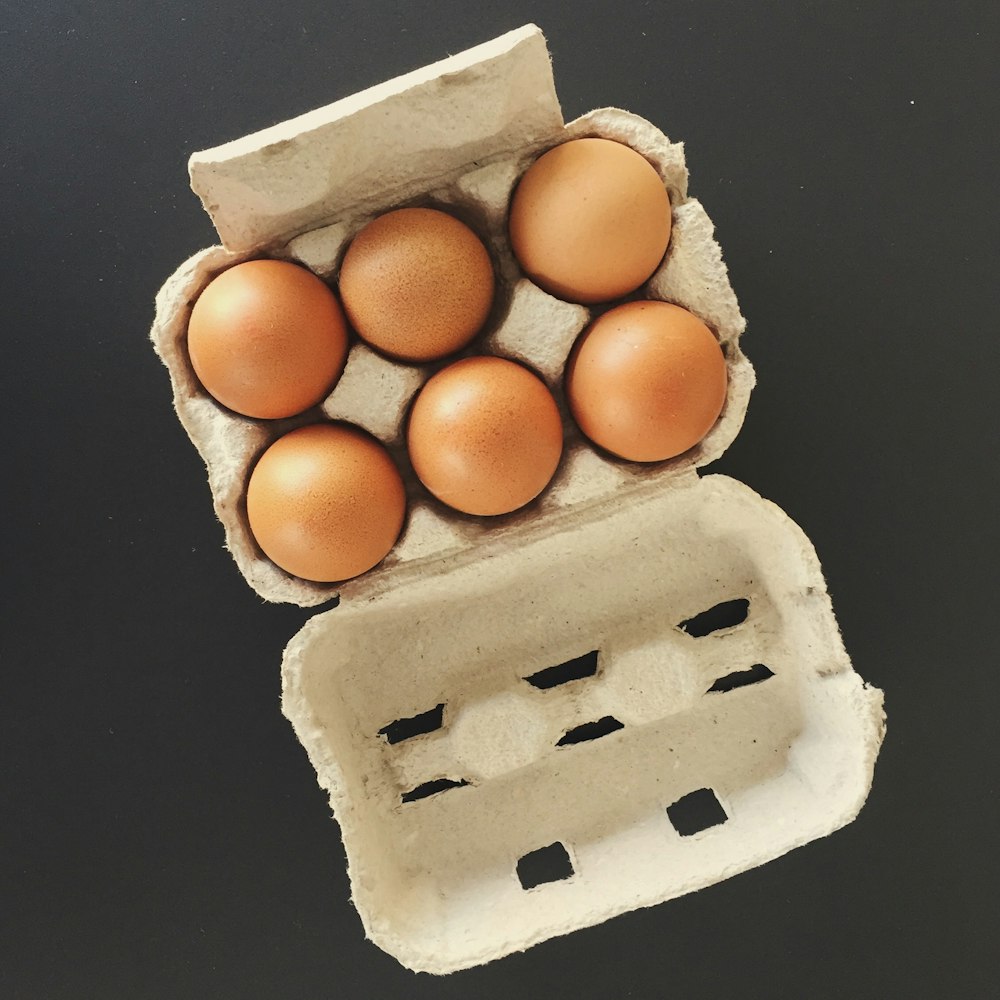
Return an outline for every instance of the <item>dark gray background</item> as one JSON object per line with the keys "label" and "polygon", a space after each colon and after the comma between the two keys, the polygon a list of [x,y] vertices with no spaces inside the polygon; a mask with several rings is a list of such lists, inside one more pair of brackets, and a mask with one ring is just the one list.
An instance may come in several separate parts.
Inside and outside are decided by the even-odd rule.
{"label": "dark gray background", "polygon": [[[998,13],[996,4],[510,3],[492,14],[474,4],[380,3],[3,3],[0,24],[3,489],[2,774],[0,995],[11,998],[640,997],[983,997],[995,995],[998,869],[996,585],[998,469],[994,412],[997,311]],[[714,469],[740,478],[787,509],[816,543],[856,669],[886,691],[889,729],[869,804],[849,828],[724,884],[445,980],[413,976],[365,940],[349,894],[338,830],[278,703],[280,652],[310,612],[261,604],[225,554],[200,461],[171,412],[168,379],[146,340],[155,291],[176,265],[215,236],[185,180],[188,155],[423,65],[533,19],[547,32],[566,119],[605,104],[630,108],[687,143],[692,191],[712,214],[749,327],[744,344],[760,375],[743,434]]]}

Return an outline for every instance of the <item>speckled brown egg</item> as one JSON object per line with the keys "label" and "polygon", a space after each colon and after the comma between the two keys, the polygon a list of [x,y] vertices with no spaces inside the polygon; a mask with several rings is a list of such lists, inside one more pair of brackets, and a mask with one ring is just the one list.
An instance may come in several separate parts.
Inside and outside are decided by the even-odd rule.
{"label": "speckled brown egg", "polygon": [[221,273],[206,287],[194,304],[188,327],[188,351],[194,371],[209,394],[225,406],[245,416],[267,419],[290,417],[318,403],[328,394],[344,368],[347,352],[347,329],[343,313],[332,291],[310,271],[288,262],[275,260],[257,260],[241,263]]}
{"label": "speckled brown egg", "polygon": [[366,572],[383,559],[400,535],[405,512],[405,491],[399,471],[382,445],[358,428],[344,424],[317,424],[299,428],[277,439],[261,456],[251,475],[247,491],[247,513],[251,531],[266,556],[290,574],[316,582],[342,581]]}
{"label": "speckled brown egg", "polygon": [[538,377],[517,363],[495,357],[472,357],[455,362],[432,377],[420,392],[411,411],[407,435],[410,458],[417,476],[432,494],[449,506],[472,515],[498,515],[518,509],[536,497],[552,479],[561,457],[563,439],[560,415],[550,391]]}
{"label": "speckled brown egg", "polygon": [[494,294],[494,277],[491,259],[483,243],[469,227],[446,212],[425,208],[403,208],[380,216],[363,228],[351,242],[340,270],[339,287],[349,320],[361,337],[375,348],[393,358],[411,362],[421,362],[444,357],[466,346],[483,326],[490,312]]}
{"label": "speckled brown egg", "polygon": [[509,215],[509,233],[514,254],[525,273],[549,294],[574,302],[593,303],[612,300],[632,292],[651,276],[666,252],[671,230],[671,205],[663,180],[644,157],[627,145],[599,137],[571,140],[546,152],[527,169],[514,192]]}
{"label": "speckled brown egg", "polygon": [[708,327],[692,313],[676,305],[655,301],[627,302],[603,314],[579,337],[567,364],[565,383],[567,398],[576,423],[590,440],[622,458],[642,462],[660,461],[680,455],[698,443],[716,423],[725,401],[727,389],[726,363],[718,342]]}

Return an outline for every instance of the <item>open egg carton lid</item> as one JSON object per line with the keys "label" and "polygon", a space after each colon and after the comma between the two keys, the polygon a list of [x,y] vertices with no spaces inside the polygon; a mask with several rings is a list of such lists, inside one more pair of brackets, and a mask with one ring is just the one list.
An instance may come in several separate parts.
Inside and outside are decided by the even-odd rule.
{"label": "open egg carton lid", "polygon": [[[848,824],[866,800],[885,727],[881,693],[855,674],[842,643],[816,554],[805,535],[778,508],[731,478],[696,473],[726,450],[742,423],[755,377],[738,344],[744,325],[705,209],[689,196],[682,147],[633,114],[604,108],[564,126],[543,37],[530,25],[427,68],[191,159],[191,177],[225,244],[196,254],[169,279],[158,296],[152,339],[170,372],[178,415],[204,459],[229,548],[251,586],[266,599],[315,606],[340,592],[340,606],[312,618],[287,646],[282,667],[282,707],[309,755],[343,832],[355,904],[370,938],[410,968],[442,973],[477,965],[544,940],[720,881]],[[186,329],[192,303],[214,275],[256,255],[298,261],[334,284],[345,248],[358,228],[383,211],[413,203],[438,205],[472,221],[493,252],[499,288],[496,313],[466,354],[492,353],[522,361],[545,379],[563,410],[566,447],[556,478],[537,500],[513,515],[479,520],[450,512],[427,496],[407,465],[404,429],[409,403],[434,368],[396,364],[357,342],[339,382],[321,406],[290,420],[254,421],[227,411],[205,394],[186,355]],[[672,461],[644,467],[610,459],[583,440],[566,413],[560,385],[567,354],[593,313],[548,295],[521,274],[506,239],[510,192],[528,164],[548,146],[592,134],[631,144],[656,167],[670,195],[674,222],[667,256],[639,295],[674,302],[697,314],[717,336],[727,361],[728,391],[721,417],[697,447]],[[288,429],[325,419],[356,422],[385,443],[407,479],[409,520],[396,547],[377,568],[339,587],[289,577],[263,557],[247,526],[244,490],[260,452]]]}
{"label": "open egg carton lid", "polygon": [[645,492],[597,520],[578,520],[565,535],[539,536],[479,564],[467,563],[313,617],[285,649],[282,705],[329,795],[348,855],[353,899],[370,939],[411,969],[441,974],[478,965],[545,940],[721,881],[831,832],[854,819],[867,797],[884,728],[882,696],[850,668],[813,546],[782,511],[736,480],[712,474],[690,489]]}
{"label": "open egg carton lid", "polygon": [[[530,25],[411,74],[191,158],[190,176],[225,245],[205,250],[182,265],[160,290],[151,338],[171,373],[177,413],[206,462],[216,512],[225,528],[227,545],[248,582],[264,599],[310,606],[341,597],[370,596],[447,559],[479,559],[534,532],[557,530],[570,518],[601,516],[606,502],[626,503],[632,491],[694,484],[697,468],[719,457],[741,427],[754,381],[753,368],[738,347],[744,324],[711,223],[699,201],[688,197],[683,149],[647,121],[618,109],[600,109],[565,126],[554,88],[551,63],[540,29]],[[206,393],[192,370],[186,347],[187,322],[195,299],[214,276],[234,264],[259,255],[294,260],[333,282],[352,235],[379,213],[412,203],[432,204],[470,220],[489,245],[497,272],[497,300],[491,319],[463,355],[494,354],[527,364],[547,382],[563,413],[565,451],[554,479],[536,500],[513,514],[484,519],[457,514],[431,497],[411,473],[405,447],[405,420],[411,400],[435,368],[393,362],[359,342],[352,347],[342,376],[322,406],[289,420],[255,421],[225,410]],[[678,303],[702,319],[717,336],[726,359],[728,390],[721,416],[706,437],[680,457],[650,466],[610,459],[582,438],[567,412],[562,391],[562,372],[573,343],[593,316],[591,309],[554,298],[523,276],[508,246],[507,211],[516,180],[540,152],[564,140],[597,135],[633,146],[657,169],[670,195],[673,220],[668,254],[638,296]],[[397,544],[376,568],[342,584],[311,583],[285,573],[263,556],[250,531],[245,512],[245,486],[256,459],[277,437],[298,426],[326,418],[361,425],[387,446],[407,480],[408,518]]]}

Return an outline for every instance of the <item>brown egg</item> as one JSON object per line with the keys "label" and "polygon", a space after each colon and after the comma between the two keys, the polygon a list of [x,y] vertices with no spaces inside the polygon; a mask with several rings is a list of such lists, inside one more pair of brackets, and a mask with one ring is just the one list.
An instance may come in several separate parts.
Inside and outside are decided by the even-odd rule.
{"label": "brown egg", "polygon": [[513,197],[508,221],[512,249],[523,270],[535,283],[554,296],[574,302],[591,303],[611,300],[632,292],[651,276],[666,252],[671,230],[671,206],[664,183],[652,165],[630,146],[604,139],[588,138],[568,141],[548,151],[532,164],[520,180]]}
{"label": "brown egg", "polygon": [[434,375],[424,386],[413,405],[408,426],[408,451],[416,474],[433,495],[449,506],[469,514],[494,515],[510,512],[529,502],[547,486],[559,463],[563,440],[560,415],[550,391],[538,377],[516,363],[496,357],[474,357],[458,361]]}
{"label": "brown egg", "polygon": [[314,274],[292,263],[274,260],[253,260],[236,265],[214,278],[196,301],[188,325],[188,350],[194,370],[207,391],[223,405],[245,416],[267,419],[288,417],[306,410],[324,399],[343,370],[347,353],[347,329],[343,314],[333,292]]}
{"label": "brown egg", "polygon": [[482,327],[491,309],[494,292],[494,275],[488,251],[475,233],[459,220],[443,212],[425,208],[403,208],[376,218],[359,232],[350,245],[340,270],[339,287],[349,321],[365,341],[389,356],[414,363],[445,357],[467,345]]}
{"label": "brown egg", "polygon": [[714,425],[722,409],[727,391],[726,365],[719,343],[706,325],[693,314],[678,306],[654,300],[626,303],[603,314],[578,339],[567,366],[565,384],[569,406],[582,432],[593,442],[620,457],[639,462],[654,462],[677,456],[697,444]]}
{"label": "brown egg", "polygon": [[277,439],[262,455],[252,473],[247,490],[247,513],[252,533],[267,557],[290,574],[317,582],[343,581],[369,570],[384,558],[399,536],[405,513],[405,490],[395,464],[381,444],[356,427],[343,424],[318,424],[299,428]]}

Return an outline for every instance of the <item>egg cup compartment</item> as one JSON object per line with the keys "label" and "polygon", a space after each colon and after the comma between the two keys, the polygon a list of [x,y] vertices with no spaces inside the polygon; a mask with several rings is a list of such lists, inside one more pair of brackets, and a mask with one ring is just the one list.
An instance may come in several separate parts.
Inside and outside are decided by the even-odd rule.
{"label": "egg cup compartment", "polygon": [[[170,371],[177,414],[206,462],[215,508],[240,571],[261,597],[309,606],[341,596],[340,606],[313,618],[292,641],[283,661],[283,707],[329,795],[346,844],[354,900],[370,937],[410,968],[442,973],[481,963],[562,933],[720,881],[838,828],[855,817],[868,792],[884,726],[881,692],[862,684],[844,652],[815,553],[802,532],[777,508],[733,480],[696,471],[722,454],[742,424],[755,376],[738,343],[744,327],[710,219],[688,192],[683,150],[642,118],[606,108],[564,125],[541,32],[529,26],[422,70],[191,159],[192,180],[226,245],[197,253],[168,280],[158,296],[152,341]],[[459,355],[495,354],[527,364],[553,389],[566,429],[564,456],[549,488],[522,510],[501,517],[473,518],[449,510],[419,486],[406,459],[404,420],[423,381],[454,358],[421,367],[398,363],[355,341],[340,380],[322,405],[287,421],[252,421],[222,409],[198,384],[186,355],[185,333],[192,302],[216,273],[247,258],[267,256],[298,261],[333,283],[352,234],[382,212],[412,203],[449,209],[479,230],[495,260],[500,306],[485,330]],[[505,219],[512,189],[527,166],[547,147],[584,135],[615,139],[634,147],[655,166],[671,194],[673,230],[663,263],[636,296],[671,301],[697,314],[718,337],[727,362],[728,391],[721,417],[698,446],[670,461],[644,466],[611,458],[582,438],[566,411],[561,374],[571,346],[596,310],[555,299],[523,276],[508,246]],[[387,445],[407,482],[408,516],[398,543],[375,569],[341,585],[315,584],[287,575],[259,553],[246,521],[245,487],[256,458],[281,433],[324,418],[355,422]]]}
{"label": "egg cup compartment", "polygon": [[[712,475],[689,489],[664,491],[651,484],[599,518],[577,520],[572,530],[535,538],[520,548],[492,546],[488,557],[316,616],[289,645],[283,666],[283,706],[331,798],[350,860],[353,897],[370,938],[410,968],[440,973],[474,965],[636,907],[651,905],[765,862],[854,818],[865,797],[881,732],[881,693],[862,685],[844,653],[814,553],[804,535],[777,509],[734,480]],[[559,844],[540,876],[569,860],[567,875],[525,890],[517,874],[520,859]]]}

